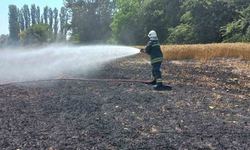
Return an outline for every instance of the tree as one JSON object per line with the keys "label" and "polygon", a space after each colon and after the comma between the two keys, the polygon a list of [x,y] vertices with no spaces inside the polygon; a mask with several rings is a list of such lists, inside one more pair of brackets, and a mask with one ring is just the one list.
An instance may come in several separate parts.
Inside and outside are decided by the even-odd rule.
{"label": "tree", "polygon": [[23,11],[25,23],[25,29],[29,29],[27,28],[30,27],[30,11],[28,5],[24,5],[23,7]]}
{"label": "tree", "polygon": [[48,42],[49,39],[52,32],[52,30],[49,25],[45,24],[34,24],[36,25],[32,25],[31,27],[24,31],[19,34],[20,38],[21,36],[21,41],[23,45],[40,44],[42,44]]}
{"label": "tree", "polygon": [[36,21],[39,25],[40,21],[40,8],[41,7],[37,6],[36,13]]}
{"label": "tree", "polygon": [[45,24],[48,24],[48,10],[49,12],[48,7],[47,5],[45,8],[44,6],[43,19]]}
{"label": "tree", "polygon": [[114,20],[111,25],[112,32],[114,41],[116,41],[120,44],[125,44],[132,45],[136,44],[140,42],[139,37],[143,38],[144,36],[143,26],[141,23],[139,15],[143,8],[143,3],[137,0],[124,0],[122,1],[117,1],[117,5],[116,5],[118,10],[115,10]]}
{"label": "tree", "polygon": [[112,21],[113,10],[112,9],[111,4],[115,2],[116,1],[102,0],[104,1],[96,0],[91,0],[93,1],[85,0],[80,0],[76,1],[70,0],[66,0],[66,5],[69,10],[71,13],[72,18],[70,26],[72,30],[72,39],[73,39],[78,42],[83,43],[102,43],[106,42],[111,35],[111,31],[110,26],[109,26]]}
{"label": "tree", "polygon": [[167,42],[170,44],[189,44],[196,43],[197,40],[196,37],[194,30],[194,26],[192,26],[188,24],[182,24],[178,25],[178,26],[174,28],[170,28],[168,29],[169,33],[169,35],[167,39]]}
{"label": "tree", "polygon": [[37,24],[37,18],[36,14],[37,10],[36,11],[36,6],[37,5],[33,4],[31,6],[31,13],[32,25]]}
{"label": "tree", "polygon": [[112,36],[112,30],[110,26],[110,25],[113,21],[114,20],[114,16],[113,11],[114,13],[116,1],[104,0],[100,2],[100,7],[99,5],[100,13],[99,11],[100,17],[100,27],[101,25],[100,31],[102,35],[104,35],[103,39],[106,41]]}
{"label": "tree", "polygon": [[45,17],[41,16],[41,23],[43,24],[44,23],[44,19],[43,18]]}
{"label": "tree", "polygon": [[66,19],[67,9],[65,7],[61,7],[60,16],[60,33],[63,35],[65,31],[65,29],[64,31],[66,23]]}
{"label": "tree", "polygon": [[54,15],[54,41],[56,41],[58,30],[58,9],[56,8],[54,8],[54,13],[53,11]]}
{"label": "tree", "polygon": [[[186,0],[182,7],[185,12],[182,16],[181,19],[181,25],[172,30],[171,36],[176,35],[180,37],[185,37],[188,41],[181,42],[184,44],[187,43],[212,43],[221,42],[222,40],[222,36],[220,30],[221,26],[222,26],[226,25],[230,20],[231,22],[236,14],[234,9],[231,9],[228,1],[220,0]],[[190,32],[194,32],[193,33],[187,34],[184,32],[177,33],[177,31],[184,31],[183,27],[193,28]],[[177,45],[182,43],[179,43],[176,41]],[[181,29],[182,27],[182,30],[178,30]],[[182,35],[185,34],[187,35]],[[191,37],[186,37],[189,36]],[[171,43],[173,42],[172,40]]]}
{"label": "tree", "polygon": [[154,30],[158,33],[158,36],[161,43],[164,43],[168,36],[168,28],[178,26],[181,14],[180,7],[183,4],[182,1],[164,0],[165,1],[159,0],[124,0],[117,2],[117,9],[115,12],[114,20],[111,25],[113,36],[119,43],[124,44],[145,44],[148,39],[147,35],[148,35],[149,31]]}
{"label": "tree", "polygon": [[228,2],[232,9],[233,8],[234,10],[238,10],[241,11],[245,9],[249,6],[249,0],[228,0]]}
{"label": "tree", "polygon": [[53,24],[53,12],[51,8],[49,8],[49,14],[48,12],[49,16],[48,14],[49,22],[49,24],[52,29],[54,28],[52,28]]}
{"label": "tree", "polygon": [[23,9],[22,8],[19,12],[19,25],[22,32],[25,28],[24,17],[23,13]]}
{"label": "tree", "polygon": [[64,30],[64,34],[66,38],[68,30],[69,26],[69,22],[68,24],[69,18],[69,14],[67,12],[66,17],[66,21],[64,22],[66,22]]}
{"label": "tree", "polygon": [[14,44],[19,41],[19,39],[18,35],[20,31],[18,20],[18,11],[16,6],[14,5],[9,5],[9,33],[10,33],[9,35],[11,42],[14,42]]}
{"label": "tree", "polygon": [[229,23],[225,26],[221,27],[221,31],[223,35],[224,42],[250,42],[250,4],[249,7],[239,12],[239,17],[233,21]]}
{"label": "tree", "polygon": [[144,30],[139,32],[144,32],[144,35],[138,38],[138,42],[143,41],[142,38],[144,36],[148,41],[148,39],[147,35],[150,30],[154,30],[157,32],[160,43],[165,43],[167,38],[169,34],[168,29],[176,26],[179,25],[180,19],[183,13],[182,12],[180,7],[183,5],[183,2],[179,0],[174,0],[176,1],[170,0],[152,0],[148,1],[144,1],[144,3],[142,3],[142,10],[141,10],[139,15],[140,21],[139,25],[142,25],[142,29]]}

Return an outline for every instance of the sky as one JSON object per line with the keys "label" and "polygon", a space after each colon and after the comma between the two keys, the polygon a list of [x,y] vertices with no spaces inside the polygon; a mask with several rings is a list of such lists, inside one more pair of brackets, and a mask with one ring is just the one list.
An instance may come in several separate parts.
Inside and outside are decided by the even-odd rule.
{"label": "sky", "polygon": [[0,35],[5,34],[9,34],[8,24],[8,6],[12,4],[15,5],[20,9],[25,4],[27,4],[29,7],[30,9],[31,5],[31,4],[35,4],[35,5],[40,7],[41,13],[41,14],[43,13],[43,9],[46,5],[54,9],[56,7],[59,11],[60,13],[60,10],[63,5],[63,0],[0,0]]}

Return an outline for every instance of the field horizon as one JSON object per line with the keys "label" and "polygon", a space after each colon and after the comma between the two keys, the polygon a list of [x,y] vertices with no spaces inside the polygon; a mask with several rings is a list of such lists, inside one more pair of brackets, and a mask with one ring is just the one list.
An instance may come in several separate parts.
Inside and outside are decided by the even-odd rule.
{"label": "field horizon", "polygon": [[[231,58],[229,57],[235,58],[239,58],[242,60],[250,60],[250,44],[248,43],[214,43],[210,44],[202,44],[172,45],[161,45],[161,49],[164,55],[164,59],[169,60],[182,60],[189,59],[198,60],[204,62],[205,62],[214,58],[220,57],[224,57]],[[140,48],[144,48],[147,46],[134,46],[137,48],[142,49]]]}

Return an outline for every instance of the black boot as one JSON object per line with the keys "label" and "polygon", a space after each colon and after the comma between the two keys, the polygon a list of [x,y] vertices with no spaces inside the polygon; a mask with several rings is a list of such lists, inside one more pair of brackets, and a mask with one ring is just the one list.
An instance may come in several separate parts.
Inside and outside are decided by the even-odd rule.
{"label": "black boot", "polygon": [[158,91],[162,89],[163,85],[162,83],[156,83],[158,84],[154,87],[155,88],[153,89]]}
{"label": "black boot", "polygon": [[154,90],[159,91],[171,91],[172,89],[172,87],[168,86],[163,86],[163,84],[162,83],[158,83],[154,88]]}

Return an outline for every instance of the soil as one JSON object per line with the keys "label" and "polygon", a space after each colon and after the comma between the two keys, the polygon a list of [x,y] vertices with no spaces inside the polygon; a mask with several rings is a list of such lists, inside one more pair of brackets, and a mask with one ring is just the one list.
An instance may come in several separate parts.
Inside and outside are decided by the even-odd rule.
{"label": "soil", "polygon": [[[140,149],[147,150],[178,149],[248,149],[250,145],[250,85],[249,66],[247,62],[232,58],[219,58],[204,62],[192,60],[172,61],[165,60],[162,65],[162,72],[164,84],[173,86],[173,91],[153,91],[152,86],[141,83],[103,82],[78,81],[70,80],[54,80],[17,83],[0,86],[0,149],[7,150],[19,149],[24,150],[44,149],[51,150],[102,150],[106,149],[113,150],[136,150]],[[114,79],[137,79],[146,80],[151,78],[151,66],[148,57],[136,55],[135,56],[121,59],[108,63],[101,71],[91,75],[91,78]]]}

